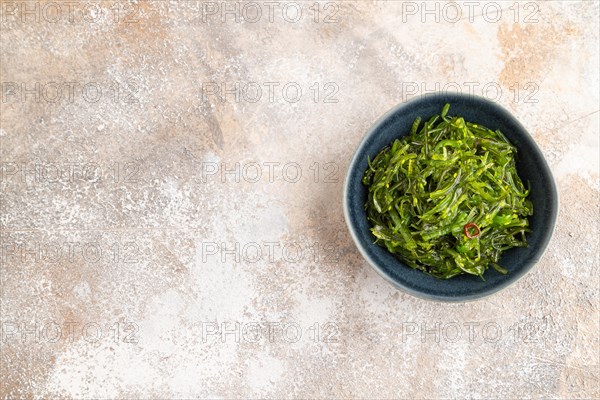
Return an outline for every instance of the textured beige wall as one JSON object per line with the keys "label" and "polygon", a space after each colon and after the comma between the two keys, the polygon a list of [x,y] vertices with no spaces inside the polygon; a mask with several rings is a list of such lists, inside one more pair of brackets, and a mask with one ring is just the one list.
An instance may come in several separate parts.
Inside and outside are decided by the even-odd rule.
{"label": "textured beige wall", "polygon": [[[0,143],[1,319],[0,398],[393,398],[471,397],[599,398],[599,78],[599,7],[597,1],[476,2],[472,5],[389,1],[209,3],[190,1],[13,2],[1,0],[0,79],[2,86]],[[373,121],[393,105],[434,89],[486,94],[513,112],[531,132],[554,171],[562,202],[555,235],[537,268],[517,284],[489,298],[465,304],[442,304],[417,299],[393,289],[362,260],[346,230],[341,207],[343,176],[356,145]]]}

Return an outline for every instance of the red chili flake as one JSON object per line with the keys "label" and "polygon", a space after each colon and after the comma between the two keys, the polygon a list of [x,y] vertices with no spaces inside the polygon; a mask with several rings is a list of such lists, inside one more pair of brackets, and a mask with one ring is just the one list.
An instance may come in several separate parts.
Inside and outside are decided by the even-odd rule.
{"label": "red chili flake", "polygon": [[[478,237],[481,233],[481,231],[479,227],[474,223],[468,223],[464,225],[464,229],[463,230],[465,235],[470,239]],[[470,231],[472,229],[476,230],[475,231],[474,235],[473,233],[472,235]]]}

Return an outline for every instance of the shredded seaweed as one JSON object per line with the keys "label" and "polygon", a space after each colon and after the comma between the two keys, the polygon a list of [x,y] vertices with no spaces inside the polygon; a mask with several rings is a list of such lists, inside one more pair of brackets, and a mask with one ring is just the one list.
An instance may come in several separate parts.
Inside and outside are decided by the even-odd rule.
{"label": "shredded seaweed", "polygon": [[465,121],[461,116],[448,117],[450,105],[446,103],[441,112],[422,124],[420,117],[414,121],[410,134],[395,140],[371,161],[362,181],[368,188],[368,200],[365,206],[375,243],[384,247],[411,267],[441,279],[448,279],[461,274],[471,274],[482,278],[486,270],[491,267],[504,275],[509,272],[499,264],[501,254],[510,248],[527,246],[526,233],[530,232],[527,217],[533,215],[533,206],[528,197],[529,193],[517,173],[515,161],[516,149],[499,130],[493,131],[481,125]]}

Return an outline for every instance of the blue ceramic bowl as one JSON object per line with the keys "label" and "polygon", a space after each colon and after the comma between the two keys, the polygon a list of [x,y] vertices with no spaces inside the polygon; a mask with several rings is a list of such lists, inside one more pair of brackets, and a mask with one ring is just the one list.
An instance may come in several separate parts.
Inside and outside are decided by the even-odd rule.
{"label": "blue ceramic bowl", "polygon": [[[470,95],[447,93],[437,93],[424,96],[397,106],[380,118],[368,132],[360,144],[350,164],[344,187],[344,215],[351,234],[361,254],[383,277],[400,289],[418,297],[440,301],[469,301],[492,294],[510,285],[526,274],[540,259],[552,235],[557,216],[558,195],[551,172],[541,152],[528,132],[509,112],[489,100]],[[374,237],[371,233],[364,206],[367,199],[367,189],[361,181],[368,164],[369,156],[372,160],[381,150],[395,139],[408,133],[414,120],[419,117],[426,121],[432,116],[439,113],[446,102],[451,104],[449,115],[460,115],[468,121],[481,124],[493,130],[500,129],[517,149],[516,163],[518,172],[523,181],[530,183],[530,198],[533,203],[534,215],[529,218],[531,231],[527,237],[528,247],[511,249],[503,253],[500,264],[510,272],[505,276],[490,268],[485,272],[485,282],[476,276],[462,275],[446,280],[437,279],[406,265],[384,248],[374,244]]]}

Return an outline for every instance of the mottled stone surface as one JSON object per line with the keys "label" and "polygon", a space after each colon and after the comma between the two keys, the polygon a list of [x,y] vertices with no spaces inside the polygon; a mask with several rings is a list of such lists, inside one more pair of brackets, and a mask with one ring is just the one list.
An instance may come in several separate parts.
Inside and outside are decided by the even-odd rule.
{"label": "mottled stone surface", "polygon": [[[17,2],[1,0],[0,79],[2,83],[0,150],[1,323],[0,398],[492,398],[600,398],[599,321],[599,7],[597,1],[436,3],[385,1],[212,3],[184,1]],[[491,97],[513,112],[532,133],[554,171],[561,198],[560,213],[552,242],[536,269],[512,287],[483,300],[464,304],[443,304],[416,299],[391,287],[362,260],[346,230],[341,207],[343,177],[354,149],[374,119],[396,104],[432,90],[459,90]]]}

